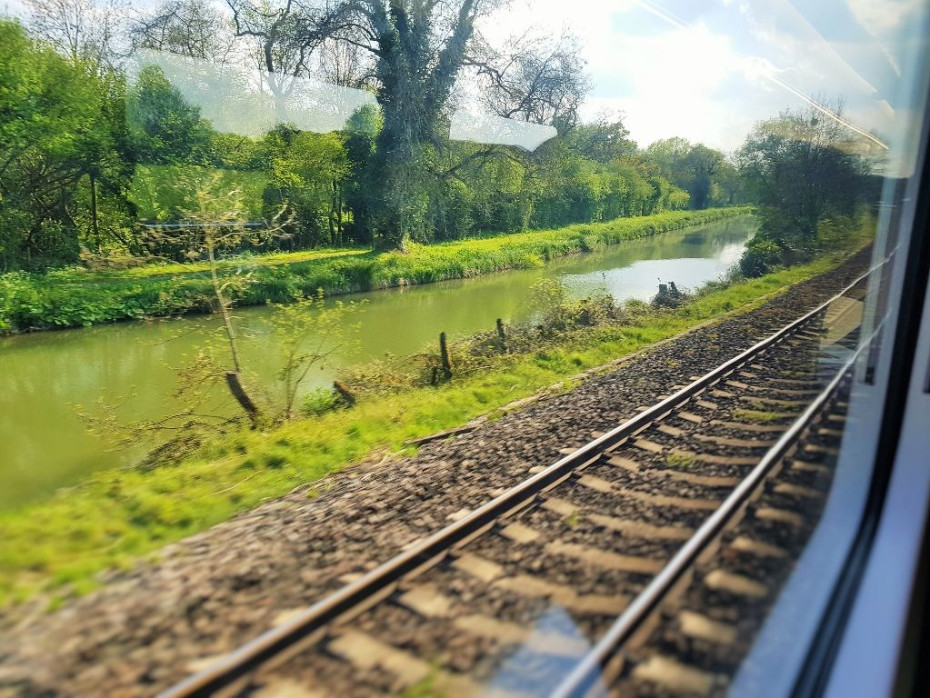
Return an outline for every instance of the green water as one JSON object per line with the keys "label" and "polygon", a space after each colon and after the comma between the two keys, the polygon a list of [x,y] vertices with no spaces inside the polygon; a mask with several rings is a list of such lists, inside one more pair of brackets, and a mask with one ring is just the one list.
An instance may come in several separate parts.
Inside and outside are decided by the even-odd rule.
{"label": "green water", "polygon": [[[104,441],[87,433],[75,406],[90,406],[101,398],[122,404],[121,415],[128,419],[153,419],[176,411],[180,405],[171,396],[176,386],[175,367],[221,325],[218,317],[204,317],[131,323],[0,338],[0,509],[14,507],[76,482],[93,470],[131,465],[143,449],[119,453],[109,451]],[[753,219],[746,217],[611,247],[604,251],[557,260],[542,269],[494,274],[477,278],[354,295],[352,299],[368,299],[363,312],[351,321],[361,323],[354,348],[336,354],[327,370],[314,372],[305,388],[330,384],[338,367],[389,354],[405,355],[437,343],[439,331],[446,331],[451,338],[493,328],[497,317],[514,323],[529,319],[528,289],[542,278],[559,278],[576,298],[605,290],[619,299],[650,299],[656,292],[659,279],[675,281],[681,287],[694,287],[721,277],[738,259],[753,230]],[[242,343],[243,364],[272,389],[276,388],[274,339],[264,307],[237,310],[245,338]],[[214,410],[224,412],[225,394],[218,393]]]}

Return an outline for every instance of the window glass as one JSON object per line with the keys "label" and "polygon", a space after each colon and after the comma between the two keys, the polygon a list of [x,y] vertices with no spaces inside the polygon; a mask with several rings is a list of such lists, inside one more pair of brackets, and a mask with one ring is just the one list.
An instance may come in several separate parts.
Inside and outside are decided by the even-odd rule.
{"label": "window glass", "polygon": [[9,0],[0,7],[0,623],[0,694],[151,695],[245,680],[240,689],[267,695],[569,695],[586,681],[625,695],[722,695],[742,681],[743,661],[771,641],[780,617],[810,640],[820,606],[791,607],[792,576],[806,557],[821,557],[824,588],[837,572],[868,492],[913,210],[926,86],[928,5],[918,0],[491,1],[479,0]]}

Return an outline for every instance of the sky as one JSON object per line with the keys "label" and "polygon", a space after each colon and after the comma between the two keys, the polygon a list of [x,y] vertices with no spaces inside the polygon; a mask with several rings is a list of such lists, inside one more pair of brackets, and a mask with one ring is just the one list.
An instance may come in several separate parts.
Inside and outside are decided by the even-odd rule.
{"label": "sky", "polygon": [[633,138],[642,146],[674,134],[730,152],[739,146],[755,122],[813,101],[823,104],[843,101],[843,119],[849,127],[877,135],[878,140],[900,150],[903,142],[908,142],[915,100],[914,87],[920,52],[925,50],[929,1],[923,0],[694,0],[517,0],[488,27],[493,35],[530,23],[555,31],[569,30],[581,39],[593,87],[581,113],[586,121],[603,113],[620,113]]}
{"label": "sky", "polygon": [[[833,104],[841,100],[844,126],[890,148],[891,157],[899,161],[912,150],[916,81],[926,47],[930,0],[635,0],[510,0],[478,26],[493,43],[531,27],[557,35],[567,29],[580,39],[592,86],[581,111],[586,122],[603,115],[621,115],[633,139],[643,146],[662,138],[679,136],[730,152],[738,148],[756,122],[808,103]],[[13,13],[21,12],[23,0],[0,0]],[[154,2],[145,0],[134,7]]]}

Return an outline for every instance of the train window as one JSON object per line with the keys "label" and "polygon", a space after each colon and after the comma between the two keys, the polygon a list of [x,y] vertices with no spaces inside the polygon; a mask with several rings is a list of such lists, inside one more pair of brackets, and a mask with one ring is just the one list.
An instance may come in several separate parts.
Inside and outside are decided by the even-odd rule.
{"label": "train window", "polygon": [[920,0],[490,1],[478,0],[8,0],[0,16],[0,695],[203,696],[743,696],[919,694],[925,574],[927,357],[929,6]]}

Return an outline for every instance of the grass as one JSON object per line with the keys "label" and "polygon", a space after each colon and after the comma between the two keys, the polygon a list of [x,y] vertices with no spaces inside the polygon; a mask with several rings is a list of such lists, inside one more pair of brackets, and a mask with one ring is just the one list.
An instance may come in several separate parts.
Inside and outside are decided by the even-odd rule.
{"label": "grass", "polygon": [[677,451],[673,451],[666,456],[666,464],[672,467],[679,467],[684,468],[693,466],[696,461],[693,455]]}
{"label": "grass", "polygon": [[206,446],[183,462],[147,470],[139,469],[97,472],[81,484],[18,510],[0,514],[4,542],[0,550],[0,604],[25,600],[45,591],[59,598],[94,588],[97,573],[108,568],[126,568],[167,544],[203,530],[234,515],[354,463],[387,454],[410,453],[403,441],[454,427],[560,382],[566,390],[572,377],[732,311],[746,312],[790,286],[837,266],[843,256],[835,254],[811,263],[701,294],[684,307],[641,315],[633,325],[600,327],[569,336],[562,347],[505,358],[498,368],[432,388],[411,389],[403,393],[366,398],[353,409],[293,422],[269,432],[243,432]]}
{"label": "grass", "polygon": [[761,410],[754,410],[738,408],[732,411],[732,415],[735,419],[752,422],[768,423],[778,421],[784,418],[783,413],[773,412],[769,412]]}
{"label": "grass", "polygon": [[269,179],[265,172],[242,170],[211,168],[188,164],[156,165],[138,163],[129,192],[129,198],[136,206],[141,219],[170,220],[176,217],[179,212],[197,208],[193,198],[193,187],[178,187],[178,181],[207,181],[212,176],[217,176],[216,187],[218,192],[241,191],[248,218],[253,220],[262,218],[262,204],[264,191]]}
{"label": "grass", "polygon": [[[311,294],[322,288],[327,296],[477,276],[488,272],[539,267],[553,258],[598,249],[614,243],[643,238],[750,212],[746,206],[702,211],[679,211],[562,228],[427,245],[412,245],[407,252],[378,252],[356,248],[245,256],[223,261],[222,266],[251,273],[251,281],[236,300],[240,306],[290,301],[296,292]],[[94,271],[83,268],[71,268],[36,274],[17,272],[0,275],[0,332],[87,326],[106,322],[207,311],[211,306],[209,267],[205,263],[153,265],[121,270]]]}

